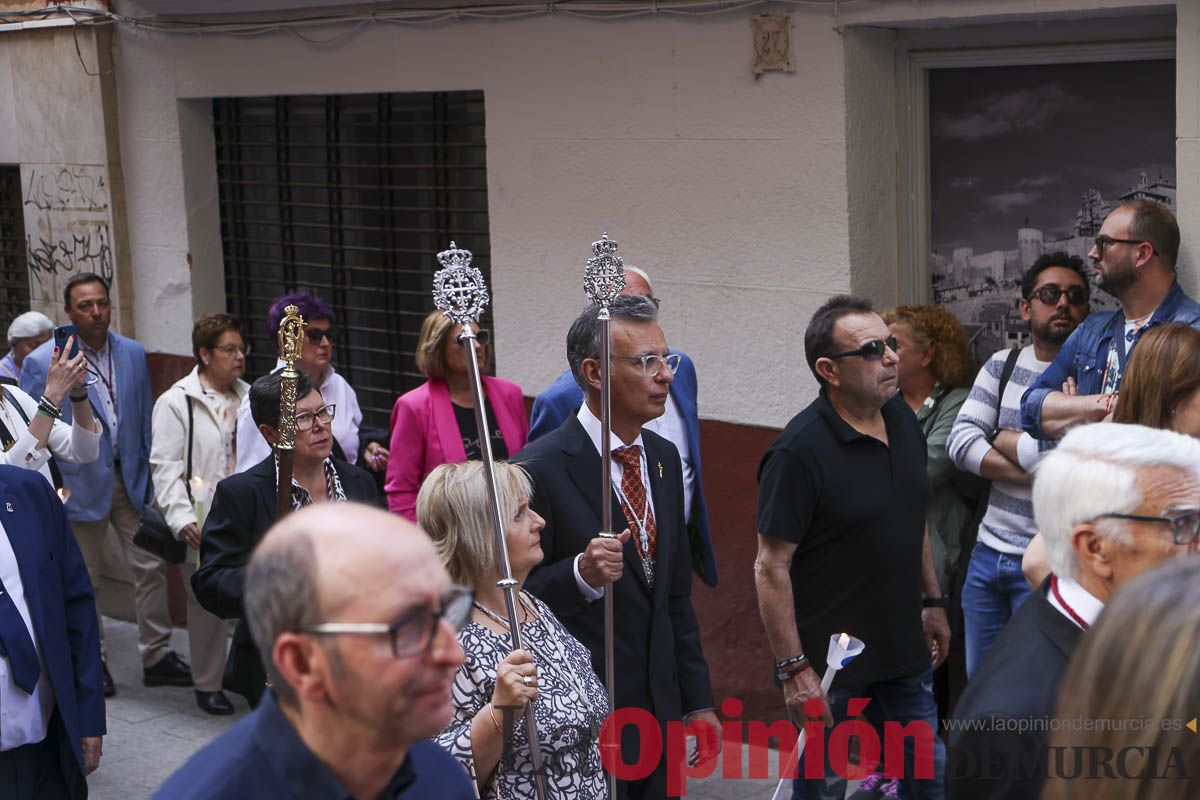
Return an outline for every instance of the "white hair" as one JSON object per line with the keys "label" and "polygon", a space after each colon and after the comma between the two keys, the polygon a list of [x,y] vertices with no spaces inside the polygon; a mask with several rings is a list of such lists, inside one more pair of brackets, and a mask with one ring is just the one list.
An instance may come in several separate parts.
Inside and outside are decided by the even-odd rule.
{"label": "white hair", "polygon": [[640,277],[646,283],[650,296],[654,296],[651,279],[646,271],[638,267],[627,264],[623,264],[623,268],[625,272],[632,273]]}
{"label": "white hair", "polygon": [[54,328],[54,322],[46,315],[37,311],[28,311],[16,317],[10,325],[7,332],[7,338],[10,346],[19,340],[39,335]]}
{"label": "white hair", "polygon": [[1176,469],[1190,473],[1200,480],[1200,441],[1186,435],[1138,425],[1115,423],[1096,423],[1076,427],[1063,438],[1057,448],[1042,459],[1036,470],[1032,496],[1035,521],[1044,538],[1049,563],[1054,573],[1064,578],[1074,578],[1079,570],[1072,542],[1072,530],[1082,522],[1096,521],[1096,529],[1101,535],[1120,541],[1127,540],[1126,526],[1118,520],[1097,520],[1101,515],[1133,513],[1144,501],[1136,480],[1139,471],[1157,468]]}

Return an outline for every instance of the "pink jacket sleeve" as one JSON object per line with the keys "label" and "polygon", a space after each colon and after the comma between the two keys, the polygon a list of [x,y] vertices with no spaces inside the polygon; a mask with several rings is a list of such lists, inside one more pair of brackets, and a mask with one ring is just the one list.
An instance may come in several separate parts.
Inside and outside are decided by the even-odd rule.
{"label": "pink jacket sleeve", "polygon": [[416,498],[423,476],[426,446],[426,426],[421,413],[403,396],[397,400],[393,410],[391,424],[390,453],[386,472],[385,489],[388,507],[392,512],[416,522],[415,506]]}

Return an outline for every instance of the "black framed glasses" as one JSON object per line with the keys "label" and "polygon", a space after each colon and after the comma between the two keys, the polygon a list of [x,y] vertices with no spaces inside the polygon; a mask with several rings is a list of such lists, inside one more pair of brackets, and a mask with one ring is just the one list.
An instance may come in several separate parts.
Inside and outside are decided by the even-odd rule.
{"label": "black framed glasses", "polygon": [[303,432],[310,430],[314,426],[314,421],[319,420],[322,424],[329,425],[335,417],[336,411],[336,404],[328,404],[314,411],[297,413],[295,417],[296,430]]}
{"label": "black framed glasses", "polygon": [[300,626],[296,631],[314,635],[386,635],[390,638],[394,658],[407,658],[421,655],[429,651],[441,621],[445,620],[457,635],[470,618],[474,594],[471,588],[453,585],[442,597],[438,609],[421,606],[408,611],[392,623],[372,623],[328,622]]}
{"label": "black framed glasses", "polygon": [[633,363],[640,363],[643,374],[647,377],[656,377],[665,365],[672,376],[676,373],[681,361],[681,354],[674,353],[664,357],[654,354],[646,354],[639,356],[612,356],[613,359],[627,361]]}
{"label": "black framed glasses", "polygon": [[827,358],[836,359],[851,357],[860,357],[869,361],[880,360],[888,348],[895,354],[898,349],[898,341],[893,335],[883,340],[872,340],[865,343],[857,349],[828,355]]}
{"label": "black framed glasses", "polygon": [[[1128,244],[1135,245],[1143,243],[1149,243],[1147,240],[1139,239],[1116,238],[1101,234],[1095,237],[1093,241],[1099,255],[1102,257],[1106,246],[1113,244]],[[1157,254],[1156,250],[1151,243],[1152,251]]]}
{"label": "black framed glasses", "polygon": [[1136,521],[1166,523],[1171,525],[1173,540],[1176,545],[1188,546],[1196,542],[1200,533],[1200,508],[1187,508],[1183,509],[1168,509],[1160,516],[1112,513],[1100,515],[1100,518],[1112,518]]}
{"label": "black framed glasses", "polygon": [[1066,294],[1069,305],[1084,306],[1089,300],[1089,292],[1085,286],[1073,285],[1064,289],[1055,284],[1047,284],[1033,290],[1030,297],[1036,297],[1043,303],[1047,305],[1056,305],[1063,294]]}
{"label": "black framed glasses", "polygon": [[307,327],[305,330],[305,335],[309,343],[315,345],[319,345],[323,339],[328,339],[331,345],[333,344],[333,338],[335,334],[333,328],[324,329],[320,328]]}

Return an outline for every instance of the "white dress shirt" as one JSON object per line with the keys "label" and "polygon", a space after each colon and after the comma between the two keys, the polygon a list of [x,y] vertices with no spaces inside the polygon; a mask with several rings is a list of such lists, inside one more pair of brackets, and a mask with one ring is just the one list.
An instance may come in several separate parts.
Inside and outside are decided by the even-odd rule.
{"label": "white dress shirt", "polygon": [[23,745],[37,743],[45,738],[55,702],[54,695],[45,666],[40,643],[33,627],[15,554],[5,530],[0,521],[0,578],[23,620],[37,651],[41,674],[32,694],[28,694],[16,685],[11,674],[7,657],[0,657],[0,751],[10,750]]}
{"label": "white dress shirt", "polygon": [[110,437],[114,462],[119,458],[119,438],[117,432],[119,428],[119,399],[117,395],[117,370],[108,334],[100,350],[94,350],[80,340],[79,345],[95,380],[95,394],[99,398],[102,412],[111,432]]}
{"label": "white dress shirt", "polygon": [[[331,428],[333,436],[340,446],[349,463],[356,463],[359,449],[359,431],[362,420],[362,414],[355,391],[333,368],[329,366],[322,384],[317,387],[325,404],[336,404],[335,416]],[[241,473],[263,461],[272,451],[253,420],[250,408],[249,391],[238,409],[237,436],[237,459],[236,472]],[[285,363],[279,360],[275,369],[281,368]]]}
{"label": "white dress shirt", "polygon": [[695,469],[688,442],[687,432],[683,417],[674,396],[668,395],[664,413],[659,417],[647,423],[644,427],[669,440],[675,445],[680,457],[683,477],[685,523],[691,523],[693,510],[692,502],[695,490]]}
{"label": "white dress shirt", "polygon": [[[1089,626],[1094,625],[1105,604],[1089,592],[1076,581],[1059,577],[1057,581],[1058,591],[1065,603]],[[1051,590],[1048,597],[1050,604],[1078,627],[1082,627],[1059,601]]]}
{"label": "white dress shirt", "polygon": [[[602,424],[584,402],[576,416],[599,455],[601,449]],[[644,442],[640,433],[631,445],[639,447],[642,466],[642,482],[646,492],[648,508],[647,513],[653,516],[654,510],[652,491],[647,474]],[[603,596],[603,588],[598,589],[591,586],[582,577],[579,571],[579,564],[582,554],[578,554],[574,562],[574,574],[577,585],[584,597],[590,601],[597,600]],[[612,463],[612,480],[615,487],[619,487],[623,479],[624,469],[621,463],[610,455]],[[610,453],[628,446],[610,431]],[[619,527],[618,522],[613,527]]]}

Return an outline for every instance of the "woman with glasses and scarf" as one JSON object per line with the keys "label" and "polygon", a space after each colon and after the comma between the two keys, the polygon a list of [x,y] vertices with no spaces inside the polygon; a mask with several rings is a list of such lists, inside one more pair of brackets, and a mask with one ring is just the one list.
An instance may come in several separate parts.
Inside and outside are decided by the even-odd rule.
{"label": "woman with glasses and scarf", "polygon": [[[224,314],[211,314],[199,319],[193,327],[192,341],[196,367],[157,398],[152,417],[151,473],[156,503],[175,536],[188,544],[190,556],[181,566],[185,580],[196,570],[203,512],[217,483],[234,472],[236,461],[237,410],[250,388],[243,378],[247,354],[239,320]],[[225,662],[227,630],[224,623],[199,605],[190,586],[187,592],[187,614],[192,676],[198,706],[208,714],[223,715],[234,714],[234,707],[221,689],[222,668]]]}
{"label": "woman with glasses and scarf", "polygon": [[[243,614],[243,578],[253,550],[277,517],[277,467],[273,449],[279,428],[281,379],[278,372],[257,379],[247,393],[254,423],[269,445],[268,453],[256,466],[218,482],[200,537],[200,564],[190,582],[200,606],[222,619],[238,619],[223,679],[223,687],[246,697],[252,707],[257,705],[265,686],[265,673]],[[341,409],[328,402],[303,371],[297,381],[291,505],[293,510],[318,503],[356,501],[381,506],[374,478],[366,471],[331,455],[333,440],[332,428]]]}
{"label": "woman with glasses and scarf", "polygon": [[[374,439],[382,439],[383,431],[375,431],[369,438],[362,429],[363,417],[355,390],[332,366],[333,343],[335,336],[336,315],[332,308],[319,297],[308,293],[300,292],[281,296],[272,303],[267,315],[267,331],[272,342],[277,341],[278,330],[288,305],[296,305],[306,324],[303,352],[296,366],[298,370],[306,375],[328,404],[336,405],[338,412],[332,426],[335,456],[352,464],[356,464],[379,474],[387,465],[388,451]],[[239,410],[237,471],[242,472],[261,462],[270,452],[270,446],[259,433],[253,421],[249,402],[243,402]],[[284,365],[281,360],[276,366],[276,371]]]}
{"label": "woman with glasses and scarf", "polygon": [[[417,494],[423,480],[440,464],[481,459],[482,453],[474,413],[475,402],[464,350],[457,340],[462,327],[450,321],[441,311],[433,311],[424,319],[416,351],[416,368],[429,380],[397,399],[392,412],[390,426],[390,456],[387,467],[385,489],[389,509],[412,521],[416,519],[415,506]],[[515,383],[483,374],[489,368],[491,359],[490,331],[480,330],[477,335],[477,364],[482,377],[488,426],[493,454],[497,460],[507,459],[525,446],[530,428],[521,388]]]}
{"label": "woman with glasses and scarf", "polygon": [[[510,652],[511,642],[503,592],[496,586],[501,574],[494,553],[491,511],[481,462],[473,461],[436,467],[422,485],[416,505],[419,524],[431,535],[452,581],[473,589],[475,598],[471,618],[458,634],[467,658],[452,687],[454,714],[448,727],[436,739],[466,767],[483,799],[534,797],[532,765],[523,715],[526,704],[533,699],[549,799],[562,800],[604,797],[607,788],[598,750],[599,730],[609,711],[605,690],[595,673],[588,650],[568,633],[545,604],[520,589],[531,569],[543,560],[539,534],[546,522],[529,507],[531,483],[523,468],[502,462],[496,463],[497,497],[501,518],[507,525],[506,538],[512,576],[517,582],[518,612],[525,649]],[[504,750],[504,709],[512,709],[516,725],[508,751]]]}

